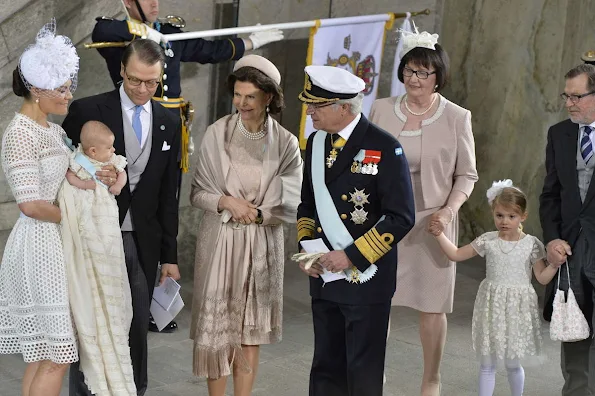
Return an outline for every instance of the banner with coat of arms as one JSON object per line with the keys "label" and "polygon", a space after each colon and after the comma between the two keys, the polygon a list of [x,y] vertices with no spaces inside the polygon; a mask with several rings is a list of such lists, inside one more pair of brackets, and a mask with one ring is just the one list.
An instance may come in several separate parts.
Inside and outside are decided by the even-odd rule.
{"label": "banner with coat of arms", "polygon": [[[394,21],[393,15],[387,20],[385,14],[380,18],[372,19],[371,16],[353,17],[353,23],[342,25],[335,25],[325,26],[325,22],[333,20],[317,20],[317,26],[311,29],[310,34],[307,60],[306,65],[326,65],[344,68],[363,79],[366,84],[362,113],[367,117],[377,94],[380,70],[386,30],[391,29]],[[306,113],[306,105],[303,105],[300,127],[300,147],[305,150],[307,140],[311,133],[315,132],[310,118]]]}

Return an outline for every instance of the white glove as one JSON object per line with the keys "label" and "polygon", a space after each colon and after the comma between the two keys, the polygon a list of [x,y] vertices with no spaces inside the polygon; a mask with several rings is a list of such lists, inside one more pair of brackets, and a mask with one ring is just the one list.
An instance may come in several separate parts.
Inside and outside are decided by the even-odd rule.
{"label": "white glove", "polygon": [[253,49],[257,49],[269,43],[278,41],[283,40],[284,36],[282,31],[278,29],[269,29],[271,30],[260,31],[252,33],[249,37],[253,45]]}
{"label": "white glove", "polygon": [[161,33],[154,29],[150,27],[145,25],[146,27],[146,38],[155,42],[158,44],[167,43],[168,41],[166,37]]}

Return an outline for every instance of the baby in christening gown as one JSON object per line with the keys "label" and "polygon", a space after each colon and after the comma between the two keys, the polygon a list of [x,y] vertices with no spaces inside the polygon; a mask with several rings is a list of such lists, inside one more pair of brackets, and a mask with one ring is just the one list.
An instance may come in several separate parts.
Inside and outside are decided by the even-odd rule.
{"label": "baby in christening gown", "polygon": [[[67,177],[68,183],[64,183],[59,193],[59,203],[62,213],[62,235],[71,306],[79,343],[80,367],[90,391],[96,395],[136,395],[128,341],[128,335],[132,318],[132,302],[124,255],[119,219],[119,210],[114,195],[119,195],[127,180],[125,169],[127,163],[125,157],[114,154],[114,135],[106,125],[97,121],[88,121],[81,129],[81,144],[71,153]],[[109,188],[96,178],[95,172],[107,165],[113,165],[118,175],[116,182]]]}
{"label": "baby in christening gown", "polygon": [[89,162],[93,167],[95,171],[100,171],[105,165],[113,165],[116,170],[118,176],[116,182],[107,190],[114,195],[119,195],[127,180],[127,176],[124,169],[127,164],[126,158],[122,156],[114,154],[114,150],[113,144],[115,139],[113,134],[109,128],[104,124],[98,121],[89,121],[83,125],[80,136],[81,142],[70,157],[69,172],[67,175],[68,182],[72,185],[80,189],[87,190],[91,190],[95,188],[94,172],[92,175],[85,167],[81,162]]}

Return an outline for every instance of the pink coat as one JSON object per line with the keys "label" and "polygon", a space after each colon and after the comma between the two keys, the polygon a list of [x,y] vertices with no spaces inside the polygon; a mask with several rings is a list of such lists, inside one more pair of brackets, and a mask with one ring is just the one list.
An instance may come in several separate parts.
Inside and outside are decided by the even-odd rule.
{"label": "pink coat", "polygon": [[[445,205],[452,190],[459,190],[469,197],[478,178],[476,167],[475,147],[471,121],[471,112],[459,106],[440,96],[440,104],[434,116],[422,122],[422,142],[421,175],[424,208],[439,207]],[[407,120],[399,108],[395,109],[396,97],[391,97],[377,100],[373,104],[369,117],[370,121],[398,138]]]}

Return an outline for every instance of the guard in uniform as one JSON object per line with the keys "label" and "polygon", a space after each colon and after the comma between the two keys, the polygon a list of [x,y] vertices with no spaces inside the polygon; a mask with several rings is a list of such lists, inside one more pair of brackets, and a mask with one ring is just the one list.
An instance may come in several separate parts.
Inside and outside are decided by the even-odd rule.
{"label": "guard in uniform", "polygon": [[595,50],[589,50],[591,51],[586,51],[581,57],[581,58],[585,64],[588,64],[595,65]]}
{"label": "guard in uniform", "polygon": [[[310,376],[310,396],[382,396],[386,342],[391,300],[396,288],[397,244],[415,224],[414,202],[408,165],[402,147],[395,138],[368,121],[360,112],[365,82],[344,69],[327,66],[307,66],[305,87],[299,96],[318,131],[310,136],[307,143],[303,184],[298,212],[298,241],[321,238],[330,251],[318,259],[317,263],[307,270],[302,262],[299,267],[310,276],[310,290],[315,338],[315,350]],[[342,279],[333,280],[328,276]]]}
{"label": "guard in uniform", "polygon": [[[189,156],[195,150],[189,133],[194,112],[193,105],[181,96],[180,62],[217,63],[241,58],[246,50],[256,49],[266,44],[283,39],[283,33],[278,29],[256,32],[250,35],[249,39],[238,38],[215,40],[196,39],[167,42],[164,34],[180,33],[185,25],[182,17],[170,16],[158,18],[159,4],[158,0],[122,0],[130,17],[124,20],[117,20],[107,17],[96,18],[97,23],[92,33],[93,43],[85,46],[89,48],[96,48],[106,62],[113,84],[117,88],[122,80],[120,73],[122,55],[127,44],[138,38],[148,38],[162,45],[167,56],[162,77],[153,99],[180,116],[182,120],[180,166],[182,172],[187,172],[189,167]],[[177,323],[173,321],[161,331],[169,334],[177,329]],[[155,332],[159,331],[151,317],[149,330]]]}

